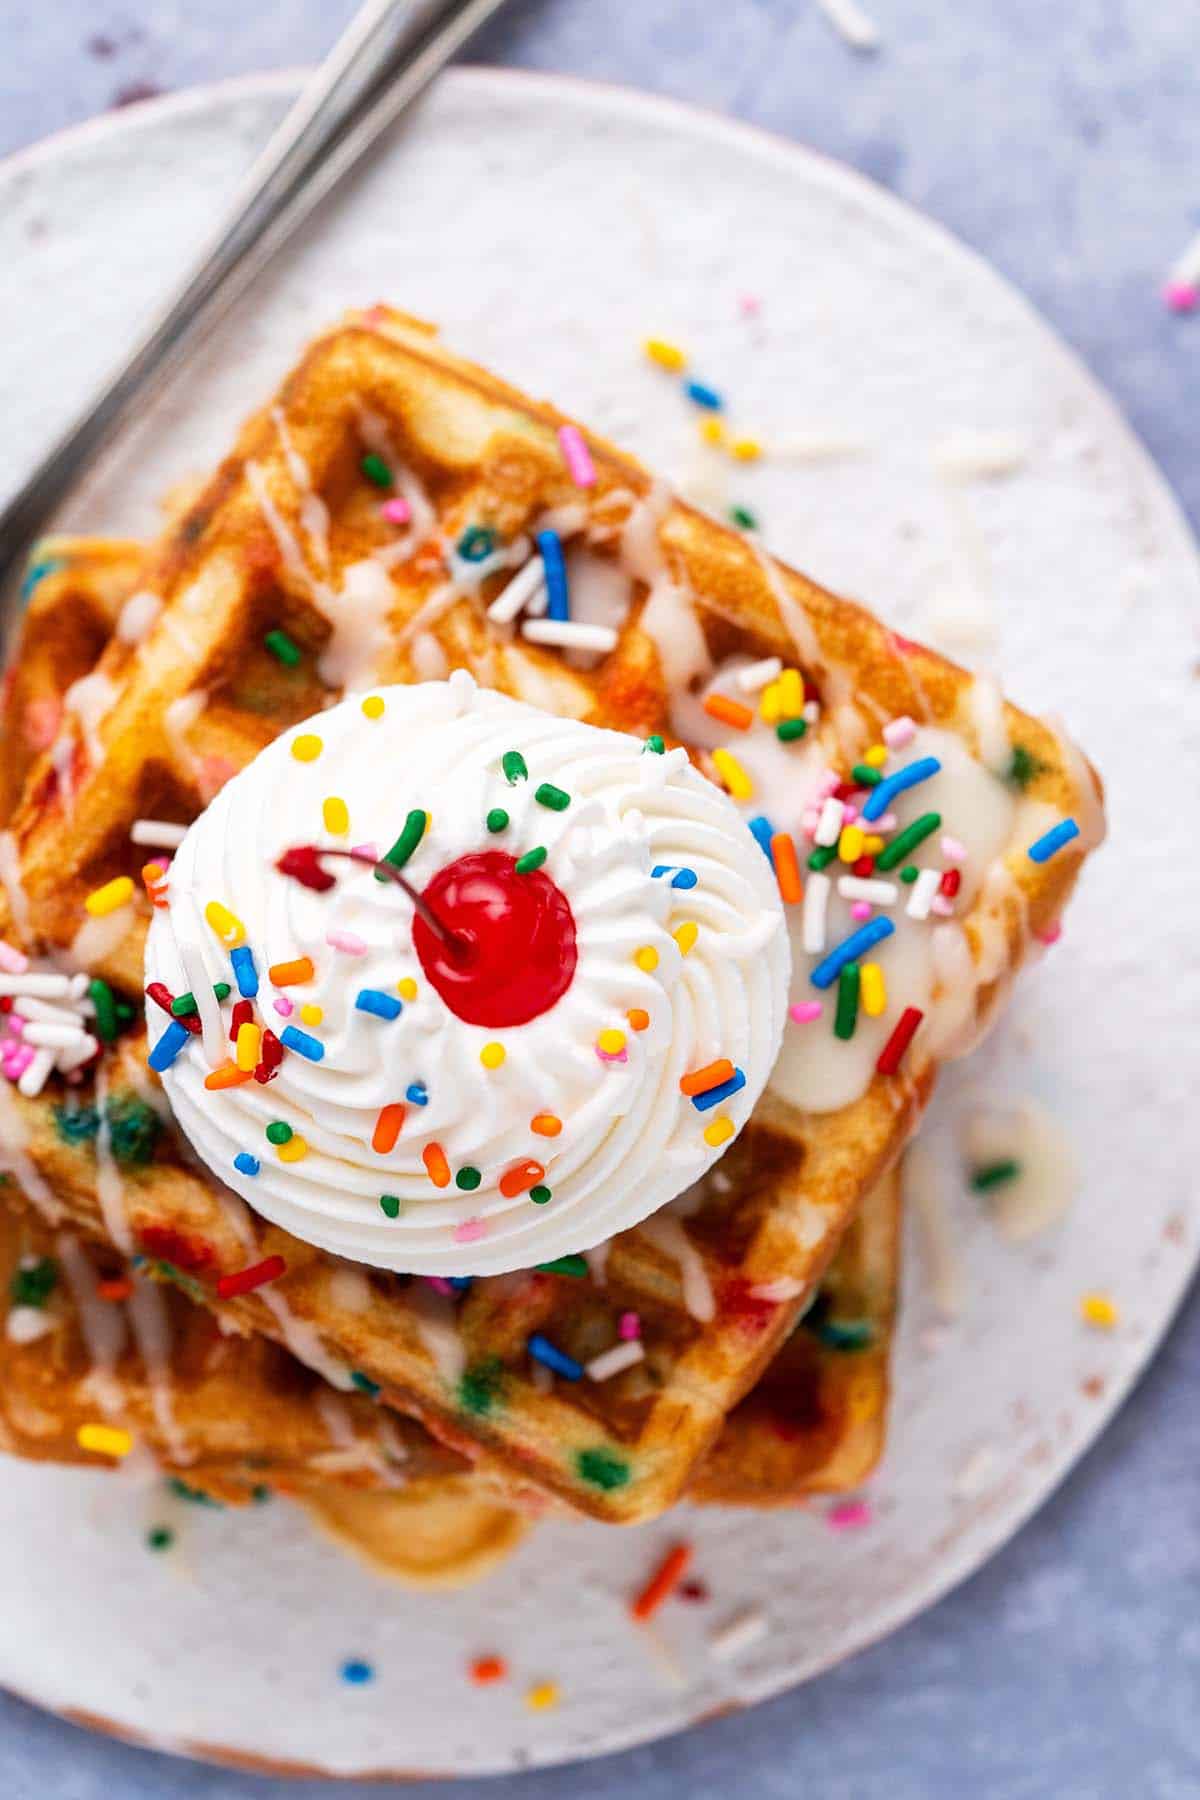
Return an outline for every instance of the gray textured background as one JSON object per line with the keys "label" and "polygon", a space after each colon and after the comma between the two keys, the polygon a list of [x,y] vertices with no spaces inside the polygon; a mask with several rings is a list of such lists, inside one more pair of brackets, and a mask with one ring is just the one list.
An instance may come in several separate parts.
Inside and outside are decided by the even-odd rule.
{"label": "gray textured background", "polygon": [[[1017,281],[1112,389],[1200,525],[1200,460],[1195,455],[1200,321],[1170,318],[1157,297],[1165,269],[1200,222],[1200,8],[1191,0],[865,0],[885,39],[876,57],[851,54],[809,0],[516,0],[474,48],[474,59],[559,69],[659,90],[757,122],[844,159],[937,217]],[[461,1792],[494,1800],[569,1792],[581,1800],[721,1796],[737,1786],[746,1800],[937,1800],[971,1790],[972,1800],[1185,1800],[1200,1795],[1199,1421],[1189,1387],[1200,1374],[1200,1307],[1190,1306],[1136,1397],[1060,1494],[983,1572],[915,1624],[806,1689],[673,1741],[574,1770],[463,1785]],[[139,94],[318,58],[352,10],[352,0],[127,0],[0,0],[0,154]],[[8,1800],[141,1800],[162,1794],[230,1800],[284,1791],[266,1781],[185,1765],[94,1739],[0,1696],[0,1793]],[[289,1798],[332,1793],[324,1784],[286,1783]]]}

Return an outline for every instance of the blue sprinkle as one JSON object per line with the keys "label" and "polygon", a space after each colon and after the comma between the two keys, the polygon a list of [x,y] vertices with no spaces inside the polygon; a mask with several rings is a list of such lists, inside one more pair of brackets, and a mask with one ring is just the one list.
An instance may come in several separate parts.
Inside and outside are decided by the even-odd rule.
{"label": "blue sprinkle", "polygon": [[757,815],[747,821],[748,827],[758,843],[764,854],[773,865],[773,859],[770,841],[775,832],[774,825],[763,815]]}
{"label": "blue sprinkle", "polygon": [[579,1363],[558,1348],[542,1334],[536,1333],[528,1338],[527,1349],[533,1358],[568,1380],[577,1381],[583,1378],[583,1368]]}
{"label": "blue sprinkle", "polygon": [[895,925],[891,920],[879,916],[862,926],[848,937],[811,971],[810,980],[819,990],[831,987],[846,964],[856,960],[876,944],[894,933]]}
{"label": "blue sprinkle", "polygon": [[569,620],[570,614],[567,578],[561,540],[557,531],[548,529],[536,533],[536,542],[541,555],[545,575],[548,598],[546,615],[549,619],[561,622]]}
{"label": "blue sprinkle", "polygon": [[340,1669],[341,1678],[347,1683],[353,1685],[361,1685],[371,1682],[376,1674],[373,1665],[363,1659],[351,1658],[343,1662]]}
{"label": "blue sprinkle", "polygon": [[149,1067],[160,1074],[170,1068],[188,1041],[190,1034],[177,1020],[171,1020],[147,1057]]}
{"label": "blue sprinkle", "polygon": [[741,1068],[735,1068],[734,1076],[724,1083],[699,1095],[693,1096],[693,1104],[697,1111],[704,1112],[721,1103],[745,1087],[746,1078]]}
{"label": "blue sprinkle", "polygon": [[869,822],[879,819],[888,809],[891,803],[899,794],[937,774],[941,768],[940,760],[931,756],[916,760],[887,777],[872,789],[862,808],[861,818]]}
{"label": "blue sprinkle", "polygon": [[259,1175],[261,1165],[259,1159],[247,1152],[240,1152],[235,1156],[233,1166],[240,1173],[250,1178]]}
{"label": "blue sprinkle", "polygon": [[673,889],[690,890],[697,886],[698,878],[694,870],[686,867],[678,867],[671,865],[657,865],[652,870],[652,878],[656,879],[671,874],[672,878],[670,885]]}
{"label": "blue sprinkle", "polygon": [[311,1061],[318,1062],[324,1058],[325,1046],[319,1040],[307,1033],[293,1026],[288,1026],[280,1033],[280,1040],[286,1046]]}
{"label": "blue sprinkle", "polygon": [[469,1291],[473,1284],[474,1277],[451,1277],[446,1279],[449,1286],[457,1292],[465,1292]]}
{"label": "blue sprinkle", "polygon": [[230,959],[240,995],[245,998],[252,999],[259,993],[259,980],[253,954],[249,947],[241,946],[230,951]]}
{"label": "blue sprinkle", "polygon": [[1039,864],[1046,862],[1068,843],[1078,836],[1080,828],[1072,817],[1062,821],[1029,846],[1027,854],[1032,861]]}
{"label": "blue sprinkle", "polygon": [[381,1392],[380,1385],[360,1370],[351,1370],[350,1379],[355,1388],[373,1398]]}
{"label": "blue sprinkle", "polygon": [[463,534],[457,544],[457,553],[463,560],[473,563],[483,562],[492,553],[496,545],[496,534],[489,527],[471,526]]}
{"label": "blue sprinkle", "polygon": [[386,1020],[393,1020],[399,1017],[403,1010],[401,1000],[381,990],[366,988],[358,992],[355,1003],[356,1010],[373,1015]]}
{"label": "blue sprinkle", "polygon": [[684,391],[687,398],[700,407],[712,411],[719,411],[723,409],[723,399],[716,391],[701,382],[691,380],[684,383]]}
{"label": "blue sprinkle", "polygon": [[406,1099],[411,1105],[422,1106],[428,1105],[428,1093],[425,1083],[420,1081],[410,1084],[406,1091]]}
{"label": "blue sprinkle", "polygon": [[66,565],[65,560],[60,558],[45,558],[30,563],[20,587],[20,601],[28,601],[37,587],[44,578]]}

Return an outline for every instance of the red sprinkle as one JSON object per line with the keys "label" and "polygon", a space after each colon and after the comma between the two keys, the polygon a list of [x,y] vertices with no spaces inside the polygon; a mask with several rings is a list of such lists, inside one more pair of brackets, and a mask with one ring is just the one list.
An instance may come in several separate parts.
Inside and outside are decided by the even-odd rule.
{"label": "red sprinkle", "polygon": [[470,1666],[471,1680],[478,1685],[485,1685],[502,1680],[508,1675],[508,1663],[503,1657],[496,1655],[480,1656],[473,1660]]}
{"label": "red sprinkle", "polygon": [[852,866],[852,871],[855,876],[862,878],[870,877],[873,873],[875,868],[875,858],[871,855],[863,854]]}
{"label": "red sprinkle", "polygon": [[215,1260],[215,1250],[202,1239],[188,1236],[172,1227],[150,1225],[141,1229],[139,1236],[140,1244],[144,1253],[154,1259],[168,1262],[188,1272],[194,1272],[208,1268]]}
{"label": "red sprinkle", "polygon": [[296,880],[313,891],[326,892],[336,885],[334,877],[321,864],[318,850],[312,845],[300,845],[287,850],[278,859],[275,866],[279,873]]}
{"label": "red sprinkle", "polygon": [[[173,1017],[172,1006],[174,997],[164,983],[157,981],[148,984],[145,990],[147,996],[169,1015]],[[194,1035],[199,1035],[203,1029],[198,1014],[190,1014],[178,1018],[177,1022]]]}
{"label": "red sprinkle", "polygon": [[680,1542],[668,1551],[649,1580],[630,1605],[630,1614],[636,1622],[645,1622],[651,1618],[671,1595],[691,1561],[693,1553],[692,1545]]}
{"label": "red sprinkle", "polygon": [[679,1598],[694,1603],[703,1603],[709,1599],[709,1590],[705,1583],[697,1579],[692,1579],[682,1584],[679,1589]]}
{"label": "red sprinkle", "polygon": [[904,1011],[878,1058],[876,1065],[877,1072],[887,1075],[896,1073],[899,1065],[924,1016],[923,1010],[909,1006]]}
{"label": "red sprinkle", "polygon": [[949,868],[943,872],[939,886],[939,890],[943,895],[952,898],[958,894],[961,884],[961,871],[956,868]]}
{"label": "red sprinkle", "polygon": [[110,1302],[120,1302],[129,1299],[133,1292],[133,1282],[127,1275],[98,1281],[97,1292],[101,1299]]}
{"label": "red sprinkle", "polygon": [[276,1076],[285,1054],[281,1041],[269,1027],[263,1031],[260,1047],[260,1060],[254,1071],[254,1080],[264,1086]]}
{"label": "red sprinkle", "polygon": [[286,1270],[285,1260],[280,1255],[272,1255],[257,1264],[219,1278],[216,1285],[217,1296],[221,1299],[228,1299],[248,1293],[279,1278]]}
{"label": "red sprinkle", "polygon": [[235,1042],[242,1025],[253,1021],[254,1011],[252,1002],[248,999],[240,999],[233,1005],[229,1037]]}

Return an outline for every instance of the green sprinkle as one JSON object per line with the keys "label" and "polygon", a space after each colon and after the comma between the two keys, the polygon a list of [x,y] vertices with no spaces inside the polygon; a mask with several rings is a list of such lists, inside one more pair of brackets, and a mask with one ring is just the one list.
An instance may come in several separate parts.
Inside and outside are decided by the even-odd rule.
{"label": "green sprinkle", "polygon": [[471,526],[464,532],[457,545],[457,554],[464,560],[471,562],[481,562],[491,554],[496,544],[496,533],[490,528],[479,526]]}
{"label": "green sprinkle", "polygon": [[491,1356],[469,1367],[463,1374],[458,1391],[458,1401],[463,1410],[478,1416],[487,1415],[501,1398],[507,1375],[504,1365],[498,1357]]}
{"label": "green sprinkle", "polygon": [[740,505],[734,505],[729,512],[729,518],[736,527],[743,530],[756,530],[758,524],[757,517],[748,509]]}
{"label": "green sprinkle", "polygon": [[284,1145],[291,1141],[294,1134],[293,1129],[289,1124],[283,1121],[276,1120],[268,1124],[265,1129],[265,1134],[269,1142],[275,1145]]}
{"label": "green sprinkle", "polygon": [[154,1271],[160,1278],[171,1282],[197,1302],[203,1302],[210,1298],[199,1281],[170,1261],[159,1259],[153,1265]]}
{"label": "green sprinkle", "polygon": [[231,991],[231,985],[224,981],[219,981],[214,984],[213,991],[216,998],[219,1002],[225,1000],[229,995]]}
{"label": "green sprinkle", "polygon": [[543,1205],[549,1202],[552,1197],[552,1190],[544,1185],[536,1185],[529,1191],[529,1198],[534,1204]]}
{"label": "green sprinkle", "polygon": [[570,804],[570,796],[563,790],[549,783],[541,783],[535,791],[534,798],[537,803],[551,810],[558,812],[566,811]]}
{"label": "green sprinkle", "polygon": [[516,860],[515,867],[516,872],[522,874],[534,872],[542,866],[547,859],[548,851],[544,846],[537,846],[526,853]]}
{"label": "green sprinkle", "polygon": [[380,1195],[379,1203],[382,1211],[389,1218],[394,1219],[398,1217],[401,1210],[401,1201],[399,1197],[391,1194]]}
{"label": "green sprinkle", "polygon": [[223,1510],[223,1503],[218,1501],[203,1490],[189,1485],[176,1475],[168,1479],[167,1485],[170,1492],[180,1499],[193,1504],[217,1510]]}
{"label": "green sprinkle", "polygon": [[171,1004],[171,1014],[176,1017],[183,1017],[196,1013],[198,1009],[194,994],[189,991],[177,997]]}
{"label": "green sprinkle", "polygon": [[256,1504],[264,1504],[272,1498],[272,1489],[265,1484],[260,1483],[255,1485],[251,1491],[251,1499]]}
{"label": "green sprinkle", "polygon": [[869,1320],[841,1320],[831,1316],[828,1299],[818,1295],[818,1300],[804,1320],[804,1326],[816,1336],[819,1342],[829,1348],[842,1352],[855,1352],[868,1348],[875,1340],[875,1328]]}
{"label": "green sprinkle", "polygon": [[493,808],[486,814],[486,825],[489,832],[494,833],[499,833],[504,831],[510,823],[510,815],[503,808]]}
{"label": "green sprinkle", "polygon": [[821,872],[834,860],[837,854],[837,846],[816,846],[807,858],[807,866],[810,871]]}
{"label": "green sprinkle", "polygon": [[42,1308],[57,1285],[58,1271],[56,1262],[47,1256],[27,1266],[19,1267],[14,1271],[10,1284],[10,1295],[14,1305]]}
{"label": "green sprinkle", "polygon": [[361,472],[374,486],[384,489],[392,487],[393,483],[392,471],[382,457],[371,451],[363,456],[360,463]]}
{"label": "green sprinkle", "polygon": [[786,743],[798,740],[804,737],[808,728],[808,722],[802,716],[782,721],[776,727],[776,735],[779,740]]}
{"label": "green sprinkle", "polygon": [[115,996],[108,982],[96,977],[88,983],[88,993],[94,1007],[96,1034],[103,1043],[113,1042],[117,1034],[118,1025]]}
{"label": "green sprinkle", "polygon": [[[401,868],[407,863],[419,845],[427,829],[428,815],[424,809],[414,809],[408,813],[402,832],[383,859],[394,868]],[[379,881],[386,881],[388,877],[376,869],[375,878]]]}
{"label": "green sprinkle", "polygon": [[150,1528],[146,1535],[146,1543],[148,1548],[155,1552],[160,1552],[170,1549],[174,1542],[174,1532],[166,1526],[158,1526]]}
{"label": "green sprinkle", "polygon": [[910,852],[941,826],[942,818],[938,812],[929,812],[920,816],[888,843],[876,858],[876,866],[879,871],[888,871],[904,861]]}
{"label": "green sprinkle", "polygon": [[302,659],[302,650],[283,630],[276,628],[267,633],[263,641],[267,651],[286,667],[296,667]]}
{"label": "green sprinkle", "polygon": [[[105,1112],[109,1128],[112,1151],[118,1163],[129,1166],[140,1166],[150,1161],[163,1128],[163,1121],[153,1109],[133,1094],[127,1092],[110,1097]],[[74,1147],[93,1141],[99,1132],[100,1115],[95,1106],[56,1105],[53,1109],[55,1128],[62,1141]]]}
{"label": "green sprinkle", "polygon": [[508,751],[503,754],[501,761],[501,767],[505,778],[509,785],[514,785],[519,781],[528,780],[528,769],[524,758],[519,751]]}
{"label": "green sprinkle", "polygon": [[1006,779],[1023,790],[1040,770],[1044,767],[1023,745],[1015,745],[1012,751],[1010,763],[1006,775]]}
{"label": "green sprinkle", "polygon": [[115,1010],[118,1025],[130,1024],[134,1017],[134,1008],[127,1001],[117,1000]]}
{"label": "green sprinkle", "polygon": [[353,1369],[350,1373],[350,1380],[355,1388],[373,1398],[381,1392],[380,1384],[361,1371]]}
{"label": "green sprinkle", "polygon": [[995,1187],[1003,1185],[1017,1178],[1020,1173],[1020,1163],[1014,1159],[1006,1159],[982,1165],[972,1171],[969,1184],[974,1192],[986,1192]]}
{"label": "green sprinkle", "polygon": [[585,1258],[577,1254],[568,1254],[546,1263],[536,1265],[536,1271],[578,1278],[586,1277],[589,1273],[589,1267]]}
{"label": "green sprinkle", "polygon": [[625,1486],[631,1478],[631,1472],[628,1462],[601,1446],[579,1452],[576,1458],[576,1468],[582,1479],[607,1492]]}
{"label": "green sprinkle", "polygon": [[474,1191],[480,1186],[482,1178],[481,1171],[474,1166],[466,1165],[457,1171],[455,1178],[456,1184],[460,1189],[468,1192]]}
{"label": "green sprinkle", "polygon": [[857,1022],[861,973],[859,965],[855,962],[845,964],[839,975],[834,1031],[838,1038],[848,1040],[853,1037]]}
{"label": "green sprinkle", "polygon": [[661,755],[665,753],[665,743],[663,737],[658,734],[652,734],[646,738],[643,748],[643,753],[648,752]]}
{"label": "green sprinkle", "polygon": [[859,787],[873,787],[879,784],[882,778],[880,770],[863,762],[852,766],[851,774],[854,781]]}
{"label": "green sprinkle", "polygon": [[915,883],[919,873],[919,869],[914,865],[910,865],[905,866],[900,872],[900,878],[902,882],[908,885]]}

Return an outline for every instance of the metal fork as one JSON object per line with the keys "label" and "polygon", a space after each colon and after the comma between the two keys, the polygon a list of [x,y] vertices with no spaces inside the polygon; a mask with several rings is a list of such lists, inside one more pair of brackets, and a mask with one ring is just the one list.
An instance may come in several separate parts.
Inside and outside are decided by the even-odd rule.
{"label": "metal fork", "polygon": [[255,162],[219,228],[176,292],[149,325],[126,359],[0,513],[0,643],[10,643],[20,604],[15,576],[62,501],[133,413],[158,390],[300,224],[504,0],[366,0]]}

